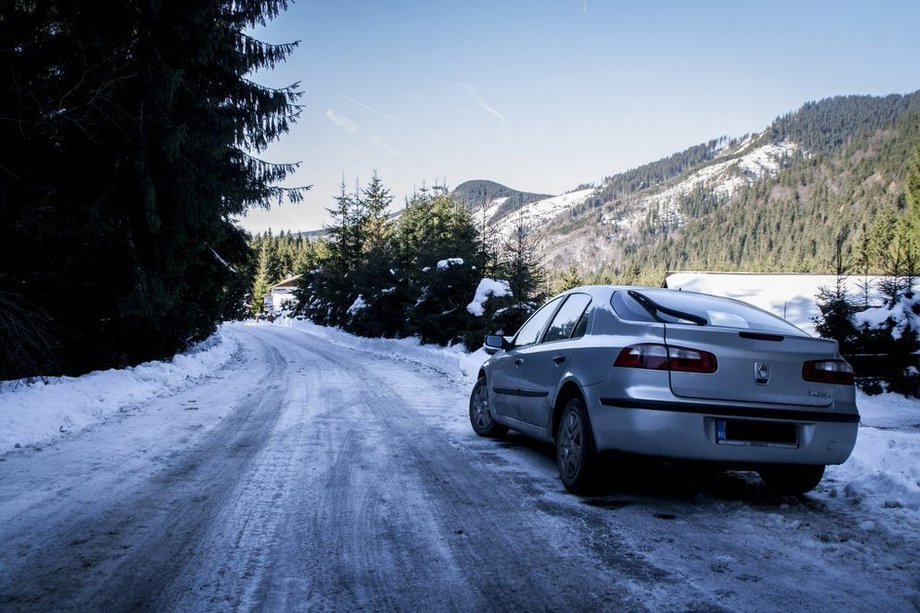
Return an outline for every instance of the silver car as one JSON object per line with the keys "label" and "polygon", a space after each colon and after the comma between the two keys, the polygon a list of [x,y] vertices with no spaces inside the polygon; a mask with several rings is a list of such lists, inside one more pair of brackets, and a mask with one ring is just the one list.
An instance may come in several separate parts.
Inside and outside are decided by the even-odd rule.
{"label": "silver car", "polygon": [[840,355],[836,342],[812,337],[786,321],[743,302],[685,291],[626,287],[591,286],[572,289],[546,302],[512,337],[486,336],[485,349],[492,356],[482,365],[469,402],[472,428],[481,436],[496,437],[511,429],[555,445],[559,473],[564,486],[573,493],[586,493],[595,481],[598,453],[612,450],[671,458],[714,461],[733,468],[758,471],[767,488],[782,494],[801,494],[817,487],[826,465],[844,463],[855,445],[859,420],[851,366]]}

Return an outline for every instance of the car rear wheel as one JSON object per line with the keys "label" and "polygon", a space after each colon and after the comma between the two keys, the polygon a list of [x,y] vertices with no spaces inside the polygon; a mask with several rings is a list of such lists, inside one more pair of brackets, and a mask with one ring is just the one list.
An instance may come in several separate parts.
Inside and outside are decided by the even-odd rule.
{"label": "car rear wheel", "polygon": [[500,437],[507,433],[508,429],[494,421],[492,415],[489,405],[488,390],[485,377],[479,378],[472,391],[469,404],[469,415],[471,424],[474,431],[481,436],[493,438]]}
{"label": "car rear wheel", "polygon": [[798,495],[806,493],[814,489],[822,479],[825,469],[825,465],[779,465],[762,468],[759,472],[762,480],[768,490],[776,494],[789,495]]}
{"label": "car rear wheel", "polygon": [[572,398],[565,406],[556,434],[556,448],[557,462],[560,478],[567,490],[580,496],[589,493],[594,489],[594,472],[596,461],[596,455],[590,423],[583,401],[579,398]]}

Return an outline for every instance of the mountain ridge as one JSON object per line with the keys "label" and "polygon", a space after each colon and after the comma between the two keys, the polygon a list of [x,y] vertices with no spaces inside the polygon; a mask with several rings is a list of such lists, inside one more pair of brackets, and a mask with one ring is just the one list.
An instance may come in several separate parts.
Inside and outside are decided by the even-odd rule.
{"label": "mountain ridge", "polygon": [[[546,267],[556,272],[574,267],[585,273],[623,277],[638,269],[695,268],[828,272],[838,236],[842,236],[845,255],[853,256],[858,228],[872,223],[874,214],[884,208],[898,208],[910,152],[920,145],[920,91],[911,94],[882,96],[841,96],[805,103],[799,110],[780,116],[760,132],[733,138],[722,136],[630,170],[606,177],[596,189],[577,192],[578,196],[554,203],[552,197],[523,204],[514,211],[530,230]],[[493,205],[481,206],[478,220],[503,233],[511,228],[508,213]]]}
{"label": "mountain ridge", "polygon": [[534,202],[553,197],[547,194],[538,194],[516,190],[491,180],[477,179],[463,182],[450,192],[450,196],[474,211],[485,207],[497,200],[502,200],[495,212],[495,216],[502,217],[509,215],[523,206]]}

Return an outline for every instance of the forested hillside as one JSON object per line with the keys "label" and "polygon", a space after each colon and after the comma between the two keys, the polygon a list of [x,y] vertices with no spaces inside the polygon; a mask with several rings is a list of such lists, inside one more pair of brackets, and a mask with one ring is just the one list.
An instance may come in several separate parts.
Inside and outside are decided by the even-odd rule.
{"label": "forested hillside", "polygon": [[843,96],[804,104],[798,111],[782,116],[773,123],[767,132],[768,137],[774,141],[791,139],[812,153],[832,153],[847,144],[852,137],[868,134],[890,126],[904,117],[920,110],[920,97],[916,94],[906,96],[892,95],[882,97],[860,96]]}
{"label": "forested hillside", "polygon": [[[846,96],[808,103],[798,111],[780,117],[764,132],[739,139],[720,138],[605,180],[592,197],[534,231],[548,267],[557,273],[574,267],[586,277],[659,283],[666,269],[831,272],[839,238],[845,258],[855,261],[864,242],[877,253],[885,244],[893,245],[896,224],[905,209],[904,184],[912,154],[920,145],[920,92],[904,96]],[[884,273],[878,253],[869,267]]]}
{"label": "forested hillside", "polygon": [[[780,120],[788,137],[796,137],[816,147],[814,154],[806,146],[774,177],[767,177],[742,189],[727,202],[691,219],[676,232],[658,238],[629,255],[628,262],[651,262],[668,269],[746,270],[832,272],[837,238],[841,237],[845,257],[855,259],[863,235],[875,240],[878,251],[893,239],[882,226],[901,213],[905,206],[903,186],[913,152],[920,144],[920,98],[900,99],[901,114],[886,122],[871,119],[871,114],[835,116],[829,109],[822,117],[820,105],[808,105],[804,117]],[[843,98],[840,108],[866,111],[866,104],[854,105],[852,98]],[[890,97],[881,100],[879,114],[890,118]],[[847,124],[858,129],[847,136]],[[845,118],[852,118],[851,124],[842,123]]]}

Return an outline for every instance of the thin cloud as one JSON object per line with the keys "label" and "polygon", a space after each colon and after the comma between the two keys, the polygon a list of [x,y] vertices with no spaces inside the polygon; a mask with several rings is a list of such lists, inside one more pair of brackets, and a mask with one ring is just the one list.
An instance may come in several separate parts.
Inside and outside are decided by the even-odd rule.
{"label": "thin cloud", "polygon": [[334,124],[347,131],[353,133],[357,131],[358,127],[356,124],[346,117],[338,114],[331,109],[326,111],[325,117]]}
{"label": "thin cloud", "polygon": [[373,144],[379,147],[385,151],[389,156],[394,158],[399,156],[399,152],[388,144],[381,138],[373,134],[370,139]]}
{"label": "thin cloud", "polygon": [[410,126],[399,120],[369,105],[358,100],[340,93],[339,96],[346,100],[364,108],[394,123],[403,127],[409,128]]}
{"label": "thin cloud", "polygon": [[587,13],[588,9],[588,0],[586,0],[584,1],[584,5],[583,12],[586,13]]}
{"label": "thin cloud", "polygon": [[481,97],[475,88],[471,85],[460,83],[459,86],[469,91],[477,105],[484,110],[498,118],[503,123],[505,123],[506,119],[504,115],[486,103]]}

